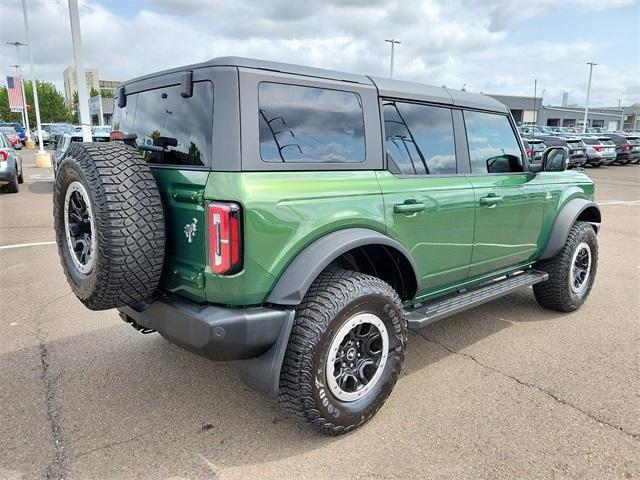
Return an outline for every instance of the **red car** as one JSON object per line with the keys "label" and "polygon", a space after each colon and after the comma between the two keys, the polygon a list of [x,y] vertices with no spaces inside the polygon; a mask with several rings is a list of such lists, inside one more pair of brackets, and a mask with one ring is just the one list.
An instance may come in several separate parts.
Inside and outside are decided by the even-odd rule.
{"label": "red car", "polygon": [[12,147],[16,149],[22,149],[22,143],[17,133],[13,127],[2,126],[0,129],[0,133],[4,134],[8,138],[10,142]]}

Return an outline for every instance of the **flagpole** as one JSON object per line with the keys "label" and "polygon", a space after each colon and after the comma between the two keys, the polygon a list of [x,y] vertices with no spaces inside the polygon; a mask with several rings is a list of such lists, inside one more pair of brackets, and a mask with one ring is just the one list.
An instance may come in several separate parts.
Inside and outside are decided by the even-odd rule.
{"label": "flagpole", "polygon": [[18,41],[13,42],[5,42],[9,45],[14,45],[16,49],[16,56],[17,60],[16,69],[20,78],[22,94],[23,105],[22,112],[22,117],[23,125],[26,130],[28,136],[30,136],[30,130],[29,126],[28,115],[26,107],[26,98],[23,78],[21,69],[22,65],[20,65],[20,54],[19,47],[27,45]]}
{"label": "flagpole", "polygon": [[41,168],[48,168],[52,166],[50,154],[45,151],[43,145],[41,121],[37,88],[37,80],[34,74],[33,63],[33,57],[30,40],[30,33],[26,5],[26,0],[22,0],[23,18],[24,21],[25,35],[29,57],[30,65],[30,73],[32,84],[35,111],[36,115],[36,126],[38,138],[39,148],[35,159],[36,167]]}
{"label": "flagpole", "polygon": [[21,95],[21,100],[23,103],[22,107],[20,111],[21,115],[21,119],[23,127],[25,127],[25,109],[26,111],[25,102],[26,104],[24,97],[24,87],[20,70],[20,66],[19,64],[15,64],[13,65],[9,65],[16,69],[16,77],[14,78],[19,78],[20,80],[21,91],[22,97]]}

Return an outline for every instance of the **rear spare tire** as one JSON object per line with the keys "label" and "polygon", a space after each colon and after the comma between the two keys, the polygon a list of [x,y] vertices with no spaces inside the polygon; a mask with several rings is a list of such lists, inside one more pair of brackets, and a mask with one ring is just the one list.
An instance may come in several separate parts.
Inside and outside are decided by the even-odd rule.
{"label": "rear spare tire", "polygon": [[90,310],[102,310],[139,302],[152,294],[157,288],[162,272],[165,248],[165,226],[161,198],[154,178],[149,167],[135,149],[120,143],[73,143],[58,167],[54,189],[53,207],[54,223],[59,255],[68,281],[74,293]]}

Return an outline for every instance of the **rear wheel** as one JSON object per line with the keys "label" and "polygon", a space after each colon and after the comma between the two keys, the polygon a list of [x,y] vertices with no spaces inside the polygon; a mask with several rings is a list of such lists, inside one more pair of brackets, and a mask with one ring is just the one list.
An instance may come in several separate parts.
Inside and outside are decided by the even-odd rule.
{"label": "rear wheel", "polygon": [[4,191],[8,193],[18,193],[19,191],[19,178],[17,174],[3,187]]}
{"label": "rear wheel", "polygon": [[385,402],[397,381],[404,358],[407,339],[406,323],[401,301],[396,293],[389,285],[378,278],[346,270],[324,271],[314,282],[297,310],[296,318],[281,370],[279,404],[291,416],[325,434],[339,435],[357,428],[372,418]]}
{"label": "rear wheel", "polygon": [[575,222],[562,249],[555,257],[537,263],[536,268],[549,273],[549,280],[533,285],[534,295],[540,305],[556,310],[566,312],[577,310],[584,303],[590,292],[594,282],[597,269],[598,249],[597,239],[594,230],[588,222]]}

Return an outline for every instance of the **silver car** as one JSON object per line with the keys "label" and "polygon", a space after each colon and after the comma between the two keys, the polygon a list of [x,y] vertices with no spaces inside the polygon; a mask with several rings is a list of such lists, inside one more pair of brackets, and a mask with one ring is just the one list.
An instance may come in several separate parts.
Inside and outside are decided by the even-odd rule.
{"label": "silver car", "polygon": [[588,165],[596,167],[613,163],[616,158],[616,151],[615,144],[609,137],[600,135],[581,135],[582,140],[586,146],[587,162]]}
{"label": "silver car", "polygon": [[12,193],[17,193],[19,190],[19,184],[23,182],[23,178],[22,161],[20,157],[13,147],[10,141],[5,134],[0,133],[0,188],[3,192]]}

